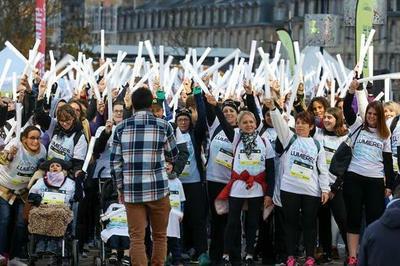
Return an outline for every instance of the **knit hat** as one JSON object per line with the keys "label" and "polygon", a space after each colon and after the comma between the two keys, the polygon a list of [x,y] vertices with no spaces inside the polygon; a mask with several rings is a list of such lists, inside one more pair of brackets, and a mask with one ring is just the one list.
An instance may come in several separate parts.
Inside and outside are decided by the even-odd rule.
{"label": "knit hat", "polygon": [[192,118],[191,114],[192,115],[191,111],[189,109],[182,107],[184,108],[178,108],[176,111],[175,121],[177,121],[178,117],[181,116],[187,116],[190,120],[190,122]]}
{"label": "knit hat", "polygon": [[239,113],[239,109],[237,103],[234,101],[230,99],[228,99],[224,101],[222,105],[222,109],[223,109],[227,106],[232,108],[238,113]]}
{"label": "knit hat", "polygon": [[63,171],[64,170],[70,170],[68,169],[72,166],[70,162],[57,158],[53,158],[44,162],[39,165],[39,169],[47,171],[49,171],[50,165],[53,163],[57,163],[61,165]]}

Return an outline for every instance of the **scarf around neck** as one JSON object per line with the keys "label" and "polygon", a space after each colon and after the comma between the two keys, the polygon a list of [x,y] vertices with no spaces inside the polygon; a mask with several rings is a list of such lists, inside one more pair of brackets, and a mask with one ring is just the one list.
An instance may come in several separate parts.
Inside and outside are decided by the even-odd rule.
{"label": "scarf around neck", "polygon": [[244,150],[246,154],[246,155],[250,160],[250,155],[257,145],[256,140],[258,135],[258,131],[257,130],[252,133],[246,133],[241,130],[240,131],[240,140],[243,142]]}

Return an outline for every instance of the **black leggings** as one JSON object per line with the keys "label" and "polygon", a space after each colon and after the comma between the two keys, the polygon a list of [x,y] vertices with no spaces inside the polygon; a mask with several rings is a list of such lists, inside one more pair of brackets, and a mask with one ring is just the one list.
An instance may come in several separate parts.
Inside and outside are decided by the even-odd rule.
{"label": "black leggings", "polygon": [[196,254],[194,255],[198,256],[207,251],[207,215],[208,211],[206,189],[205,184],[200,182],[196,183],[191,183],[183,184],[183,187],[186,199],[184,203],[184,217],[182,223],[183,235],[182,233],[183,243],[183,247],[187,250],[194,247]]}
{"label": "black leggings", "polygon": [[331,212],[338,226],[341,235],[347,248],[347,243],[346,234],[347,230],[346,211],[345,205],[343,197],[343,193],[340,189],[335,195],[333,199],[328,201],[328,203],[320,207],[318,212],[319,228],[319,242],[322,247],[324,252],[329,256],[331,256],[332,237],[331,226]]}
{"label": "black leggings", "polygon": [[316,244],[316,224],[318,209],[320,205],[320,197],[317,197],[292,193],[281,190],[281,199],[285,222],[285,235],[287,251],[288,256],[294,256],[295,254],[298,237],[298,230],[300,211],[302,212],[302,223],[304,234],[304,244],[306,251],[306,257],[314,257],[314,251]]}
{"label": "black leggings", "polygon": [[366,225],[369,225],[380,217],[383,213],[385,208],[384,201],[384,195],[385,187],[383,178],[374,178],[362,176],[352,172],[346,172],[344,179],[343,191],[347,214],[347,227],[349,233],[358,234],[360,233],[363,206],[365,206]]}
{"label": "black leggings", "polygon": [[259,215],[263,201],[263,197],[249,198],[241,198],[229,197],[229,206],[228,221],[225,233],[225,250],[229,252],[230,257],[234,257],[238,255],[236,250],[240,250],[240,245],[238,248],[237,245],[238,241],[237,240],[241,233],[241,216],[243,204],[247,199],[248,209],[246,219],[246,253],[249,254],[254,255],[256,233],[258,229],[259,225]]}
{"label": "black leggings", "polygon": [[227,184],[209,181],[207,182],[209,205],[211,215],[210,220],[210,238],[209,255],[212,262],[217,262],[221,260],[223,255],[224,249],[224,233],[227,222],[227,214],[220,215],[216,213],[214,202],[216,198],[221,191]]}

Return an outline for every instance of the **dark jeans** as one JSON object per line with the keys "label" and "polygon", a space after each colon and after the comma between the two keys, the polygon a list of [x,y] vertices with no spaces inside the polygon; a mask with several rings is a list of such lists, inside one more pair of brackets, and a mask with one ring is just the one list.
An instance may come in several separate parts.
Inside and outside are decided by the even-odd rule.
{"label": "dark jeans", "polygon": [[319,242],[323,249],[323,252],[330,256],[331,256],[332,239],[331,224],[331,212],[338,226],[341,235],[343,240],[347,247],[346,229],[347,227],[346,217],[347,215],[342,191],[338,191],[333,199],[329,200],[327,204],[320,206],[318,214],[319,222]]}
{"label": "dark jeans", "polygon": [[184,191],[186,199],[184,206],[184,215],[182,223],[183,235],[183,246],[187,251],[191,248],[195,248],[195,255],[198,256],[207,251],[207,210],[207,200],[205,184],[199,183],[195,183],[183,184]]}
{"label": "dark jeans", "polygon": [[259,225],[259,215],[263,201],[263,197],[249,198],[241,198],[229,197],[229,206],[228,221],[225,233],[225,250],[229,252],[230,257],[236,258],[241,253],[237,254],[238,249],[240,252],[240,243],[238,248],[237,245],[238,243],[237,238],[241,236],[241,218],[242,208],[245,201],[247,201],[248,205],[248,209],[246,217],[246,253],[249,254],[254,255],[256,233],[258,229]]}
{"label": "dark jeans", "polygon": [[130,240],[128,236],[124,236],[114,235],[108,239],[107,244],[111,249],[124,250],[128,250],[130,245]]}
{"label": "dark jeans", "polygon": [[180,239],[178,238],[172,237],[168,237],[167,244],[168,254],[171,253],[172,257],[172,264],[174,265],[180,263],[182,259],[181,254],[181,246]]}
{"label": "dark jeans", "polygon": [[282,261],[286,261],[286,252],[283,223],[284,221],[283,215],[282,208],[278,206],[274,206],[274,208],[270,216],[264,221],[261,214],[260,220],[260,224],[257,244],[256,247],[256,253],[262,257],[263,262],[267,263],[267,264],[275,262],[277,263]]}
{"label": "dark jeans", "polygon": [[207,182],[208,188],[208,193],[210,213],[211,214],[210,221],[210,238],[211,238],[209,250],[209,255],[212,262],[217,262],[221,260],[223,255],[224,249],[224,234],[227,222],[228,214],[218,215],[216,212],[214,202],[216,198],[221,191],[225,186],[227,184],[209,181]]}
{"label": "dark jeans", "polygon": [[381,217],[385,209],[384,202],[384,178],[372,178],[359,175],[352,172],[347,172],[345,175],[343,189],[343,193],[346,206],[348,233],[359,234],[360,232],[362,217],[363,206],[365,206],[365,210],[366,224],[368,225]]}
{"label": "dark jeans", "polygon": [[24,247],[27,241],[27,228],[23,218],[23,213],[24,205],[23,200],[17,199],[12,206],[6,201],[2,198],[0,198],[0,254],[5,255],[6,253],[9,254],[10,258],[17,257],[24,257]]}
{"label": "dark jeans", "polygon": [[316,244],[316,230],[318,209],[320,205],[320,198],[311,196],[292,193],[281,190],[281,199],[285,222],[285,231],[287,251],[288,256],[294,256],[295,254],[298,237],[298,231],[300,212],[301,209],[302,215],[301,214],[304,236],[304,244],[306,251],[306,256],[314,257],[314,251]]}

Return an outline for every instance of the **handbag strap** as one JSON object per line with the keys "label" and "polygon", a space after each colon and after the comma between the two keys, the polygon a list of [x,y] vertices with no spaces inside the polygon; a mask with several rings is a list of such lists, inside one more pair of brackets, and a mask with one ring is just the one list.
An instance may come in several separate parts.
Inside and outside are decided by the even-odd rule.
{"label": "handbag strap", "polygon": [[359,135],[362,130],[362,128],[363,124],[359,126],[356,130],[357,131],[355,131],[349,135],[350,140],[352,136],[357,132],[357,134],[354,140],[354,142],[352,142],[352,144],[351,149],[352,147],[352,150],[355,145],[355,143]]}

